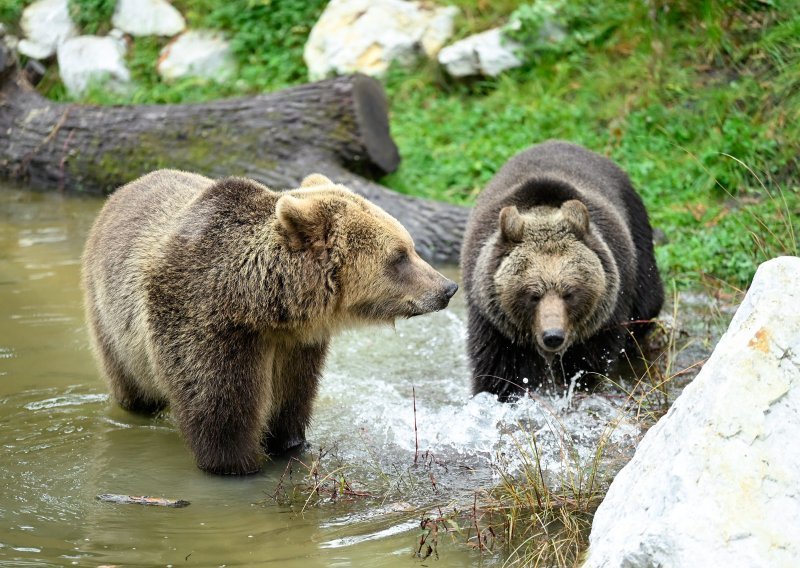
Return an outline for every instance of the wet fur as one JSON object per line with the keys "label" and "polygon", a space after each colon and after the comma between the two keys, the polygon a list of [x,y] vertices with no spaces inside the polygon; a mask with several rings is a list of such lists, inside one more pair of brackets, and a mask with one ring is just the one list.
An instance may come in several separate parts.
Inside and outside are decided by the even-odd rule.
{"label": "wet fur", "polygon": [[[650,326],[631,322],[656,318],[663,303],[663,289],[653,253],[652,232],[644,206],[626,174],[610,160],[574,144],[550,140],[522,152],[505,164],[480,194],[469,221],[462,250],[462,273],[468,308],[468,353],[472,368],[474,393],[488,391],[506,400],[551,383],[553,377],[560,389],[576,372],[607,373],[631,334],[640,339]],[[502,288],[512,278],[497,273],[524,275],[518,286],[533,287],[536,280],[548,280],[548,290],[559,295],[564,287],[583,297],[569,300],[582,307],[584,313],[566,307],[571,343],[564,352],[549,359],[542,354],[536,340],[537,306],[514,301],[515,291]],[[505,233],[501,228],[501,211],[513,205],[523,218],[528,237],[515,243],[520,229],[513,220]],[[563,205],[571,200],[582,202],[588,212],[589,224],[585,232],[574,229],[574,211]],[[551,264],[562,257],[570,260],[554,269]]]}
{"label": "wet fur", "polygon": [[[132,411],[153,412],[169,407],[200,468],[216,473],[246,474],[258,470],[265,451],[276,454],[303,443],[331,335],[343,327],[362,322],[387,322],[444,308],[456,287],[416,256],[410,236],[396,220],[364,199],[318,175],[308,177],[301,188],[280,194],[248,179],[230,178],[217,182],[195,174],[162,169],[130,183],[110,197],[90,233],[83,258],[82,281],[91,340],[103,374],[119,404]],[[402,250],[403,260],[395,263],[389,256]]]}

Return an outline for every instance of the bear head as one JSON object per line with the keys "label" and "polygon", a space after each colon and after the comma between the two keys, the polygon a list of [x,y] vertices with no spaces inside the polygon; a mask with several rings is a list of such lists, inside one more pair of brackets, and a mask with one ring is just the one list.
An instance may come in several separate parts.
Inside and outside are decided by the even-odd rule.
{"label": "bear head", "polygon": [[278,230],[290,251],[310,253],[324,260],[325,266],[330,267],[329,286],[335,305],[333,316],[339,324],[382,321],[387,322],[440,310],[446,307],[459,286],[435,270],[416,253],[412,238],[402,225],[382,209],[343,186],[336,184],[322,174],[312,174],[303,181],[301,188],[282,194],[275,205],[275,215],[279,226]]}
{"label": "bear head", "polygon": [[521,212],[513,204],[500,210],[496,246],[501,259],[493,276],[493,301],[499,305],[497,312],[502,314],[501,328],[517,342],[534,345],[540,354],[547,359],[564,352],[571,344],[591,336],[605,320],[610,310],[610,298],[616,295],[615,286],[616,278],[608,273],[595,250],[589,244],[598,245],[590,234],[589,211],[580,200],[568,200],[558,206],[540,205]]}

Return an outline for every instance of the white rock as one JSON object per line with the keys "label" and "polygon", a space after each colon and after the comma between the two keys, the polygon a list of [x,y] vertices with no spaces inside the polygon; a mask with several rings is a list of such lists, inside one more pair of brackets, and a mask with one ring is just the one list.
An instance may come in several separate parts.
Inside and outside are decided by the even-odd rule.
{"label": "white rock", "polygon": [[230,79],[234,76],[236,68],[234,59],[229,44],[221,34],[209,31],[190,31],[181,35],[162,50],[157,68],[159,74],[166,79],[171,79],[187,76],[205,77],[219,81],[224,81]]}
{"label": "white rock", "polygon": [[750,290],[727,331],[698,376],[685,389],[668,413],[645,435],[631,462],[618,474],[596,514],[591,533],[587,567],[686,567],[767,568],[800,566],[800,322],[800,257],[782,257],[760,265]]}
{"label": "white rock", "polygon": [[436,7],[427,2],[419,2],[399,0],[331,0],[311,32],[304,50],[304,58],[309,71],[309,77],[314,80],[337,74],[360,72],[371,75],[381,75],[395,61],[406,65],[411,64],[424,54],[432,58],[452,34],[454,18],[459,11],[453,7]]}
{"label": "white rock", "polygon": [[484,32],[470,36],[443,48],[438,55],[438,61],[445,69],[448,74],[454,77],[463,77],[477,75],[490,76],[494,77],[508,69],[520,66],[523,62],[515,54],[515,50],[519,49],[520,45],[504,37],[501,28],[495,28]]}
{"label": "white rock", "polygon": [[17,48],[19,53],[35,59],[45,59],[55,54],[57,47],[66,40],[77,35],[79,32],[69,16],[68,7],[68,0],[39,0],[25,8],[21,17],[20,26],[25,37],[19,41]]}
{"label": "white rock", "polygon": [[423,34],[420,40],[425,55],[430,58],[434,58],[451,37],[453,35],[455,19],[459,12],[457,8],[452,6],[445,6],[434,9],[428,21]]}
{"label": "white rock", "polygon": [[7,34],[2,36],[0,39],[5,45],[8,49],[12,51],[17,50],[19,42],[20,42],[19,38],[13,35]]}
{"label": "white rock", "polygon": [[165,0],[117,0],[112,20],[113,26],[133,36],[146,36],[150,35],[165,36],[172,36],[181,33],[186,27],[186,22],[181,13]]}
{"label": "white rock", "polygon": [[119,88],[130,81],[130,75],[124,60],[125,48],[124,43],[111,37],[85,36],[80,36],[68,40],[59,46],[57,53],[59,68],[59,74],[69,93],[74,96],[82,95],[92,81],[103,81],[111,88]]}

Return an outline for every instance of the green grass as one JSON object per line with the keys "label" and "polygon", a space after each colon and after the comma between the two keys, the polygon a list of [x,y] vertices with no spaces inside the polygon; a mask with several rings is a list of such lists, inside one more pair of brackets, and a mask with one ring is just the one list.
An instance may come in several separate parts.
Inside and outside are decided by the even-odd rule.
{"label": "green grass", "polygon": [[[800,207],[797,177],[800,129],[800,0],[628,0],[603,2],[548,0],[567,38],[557,45],[539,40],[544,2],[453,0],[460,10],[456,38],[509,22],[512,13],[521,23],[514,35],[522,43],[529,63],[498,78],[457,82],[447,79],[431,62],[410,70],[392,69],[383,80],[391,103],[391,128],[403,159],[399,170],[379,181],[393,189],[413,195],[470,204],[494,172],[514,153],[549,137],[571,140],[609,156],[626,169],[645,200],[654,226],[666,237],[656,250],[663,273],[680,287],[695,285],[707,276],[739,288],[746,286],[759,262],[778,254],[797,254]],[[96,103],[180,103],[271,91],[307,81],[301,53],[311,27],[324,7],[325,1],[275,0],[174,0],[191,27],[219,28],[232,42],[240,70],[237,80],[224,84],[192,79],[164,83],[155,72],[155,62],[167,39],[135,38],[128,57],[136,87],[123,95],[92,88],[82,101]],[[68,98],[53,72],[40,88],[55,100]],[[111,0],[70,0],[100,15]],[[19,15],[21,0],[0,0],[0,15]]]}
{"label": "green grass", "polygon": [[10,28],[10,33],[17,33],[18,29],[18,25],[24,6],[30,3],[23,0],[0,0],[0,22],[7,26],[7,29]]}
{"label": "green grass", "polygon": [[116,4],[116,0],[68,0],[68,8],[70,16],[82,33],[87,34],[104,34],[111,30],[111,19],[113,15]]}

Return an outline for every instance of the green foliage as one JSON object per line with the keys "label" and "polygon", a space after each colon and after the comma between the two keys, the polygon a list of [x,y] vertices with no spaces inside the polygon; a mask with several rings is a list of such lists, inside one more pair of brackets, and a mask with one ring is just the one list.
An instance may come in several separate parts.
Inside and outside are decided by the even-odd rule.
{"label": "green foliage", "polygon": [[116,4],[116,0],[69,0],[68,3],[69,14],[76,26],[85,34],[102,34],[108,32],[111,28],[111,20]]}
{"label": "green foliage", "polygon": [[506,28],[506,33],[509,37],[522,44],[526,57],[535,59],[547,53],[568,53],[574,50],[604,43],[626,18],[629,7],[622,3],[570,2],[566,0],[541,0],[530,4],[521,5],[511,16],[512,24]]}
{"label": "green foliage", "polygon": [[14,30],[16,25],[20,18],[24,8],[29,2],[25,0],[0,0],[0,22]]}

